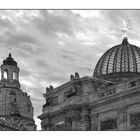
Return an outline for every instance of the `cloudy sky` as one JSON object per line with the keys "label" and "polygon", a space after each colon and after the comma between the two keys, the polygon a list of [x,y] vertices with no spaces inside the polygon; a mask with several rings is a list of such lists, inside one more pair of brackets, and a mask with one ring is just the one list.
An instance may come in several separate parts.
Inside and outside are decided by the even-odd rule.
{"label": "cloudy sky", "polygon": [[42,106],[45,102],[43,95],[47,86],[52,85],[56,87],[68,81],[69,81],[70,74],[74,74],[76,72],[80,73],[81,77],[87,75],[92,76],[96,63],[104,52],[114,45],[121,43],[123,34],[121,30],[123,26],[122,18],[126,19],[132,18],[131,23],[132,30],[128,33],[129,43],[135,44],[140,46],[140,10],[0,10],[0,51],[1,53],[0,58],[1,64],[3,59],[7,57],[9,48],[13,49],[12,50],[12,55],[17,62],[20,69],[20,82],[22,86],[21,88],[28,93],[31,97],[32,102],[35,109],[35,119],[39,129],[40,129],[39,122],[36,117],[41,114],[42,110]]}

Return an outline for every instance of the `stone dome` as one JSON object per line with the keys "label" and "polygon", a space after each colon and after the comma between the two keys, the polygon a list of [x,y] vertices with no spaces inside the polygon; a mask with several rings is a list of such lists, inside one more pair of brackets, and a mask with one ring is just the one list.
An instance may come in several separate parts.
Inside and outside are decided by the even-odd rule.
{"label": "stone dome", "polygon": [[99,79],[103,79],[112,81],[116,82],[117,81],[127,80],[129,78],[133,78],[139,76],[140,76],[140,48],[134,45],[130,44],[129,43],[127,37],[124,37],[122,43],[113,47],[106,51],[103,55],[99,60],[95,68],[93,76],[99,78]]}
{"label": "stone dome", "polygon": [[8,65],[17,66],[17,63],[12,57],[10,52],[9,55],[3,62],[3,65]]}

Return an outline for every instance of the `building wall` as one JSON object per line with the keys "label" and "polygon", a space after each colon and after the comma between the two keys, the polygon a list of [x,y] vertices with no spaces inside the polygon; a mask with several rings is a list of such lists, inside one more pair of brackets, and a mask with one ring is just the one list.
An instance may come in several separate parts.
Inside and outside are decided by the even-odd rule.
{"label": "building wall", "polygon": [[[126,83],[109,86],[107,82],[101,83],[101,82],[89,79],[82,79],[81,77],[79,86],[80,92],[75,94],[75,96],[73,96],[62,102],[55,105],[51,105],[43,107],[43,114],[39,117],[42,121],[42,126],[43,130],[97,130],[95,131],[104,129],[113,130],[131,130],[134,126],[131,124],[130,126],[130,114],[138,114],[140,111],[139,112],[140,104],[140,87],[139,78],[133,80]],[[62,87],[60,91],[59,89],[59,93],[61,93],[61,98],[65,93]],[[109,127],[105,124],[110,122],[114,125],[111,127]],[[64,88],[67,89],[71,87],[71,84]],[[138,124],[140,124],[140,120],[138,118]],[[98,87],[103,87],[99,89]],[[77,90],[74,91],[77,92]],[[137,116],[139,115],[134,115]]]}
{"label": "building wall", "polygon": [[[30,98],[27,94],[28,93],[25,93],[19,89],[14,88],[10,88],[6,87],[7,88],[0,88],[0,117],[3,116],[4,116],[9,120],[7,121],[11,121],[13,124],[14,117],[8,117],[11,116],[11,115],[14,110],[12,104],[12,103],[16,102],[14,100],[14,98],[16,98],[17,108],[20,113],[22,117],[20,118],[20,122],[24,123],[24,127],[25,127],[29,130],[35,130],[35,123],[33,119],[33,109],[32,104]],[[14,123],[16,123],[15,120]],[[16,95],[13,95],[14,94]]]}
{"label": "building wall", "polygon": [[[18,108],[22,114],[23,114],[27,117],[28,117],[32,118],[33,116],[33,110],[31,102],[29,96],[27,96],[27,94],[22,92],[22,91],[18,89],[6,88],[0,88],[0,109],[1,107],[0,111],[0,115],[9,115],[11,110],[12,105],[11,107],[11,105],[13,98],[14,97],[10,94],[14,92],[16,97]],[[29,107],[28,105],[29,103]]]}

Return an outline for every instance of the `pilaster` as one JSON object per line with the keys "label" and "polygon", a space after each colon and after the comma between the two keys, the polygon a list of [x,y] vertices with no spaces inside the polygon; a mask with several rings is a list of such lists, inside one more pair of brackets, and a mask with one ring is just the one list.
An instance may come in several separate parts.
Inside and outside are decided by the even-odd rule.
{"label": "pilaster", "polygon": [[82,109],[81,116],[81,122],[80,120],[81,126],[81,130],[86,131],[86,130],[90,130],[90,123],[89,112],[87,107],[83,107]]}
{"label": "pilaster", "polygon": [[97,131],[98,129],[98,114],[95,112],[91,112],[90,116],[91,126],[91,130],[93,131]]}
{"label": "pilaster", "polygon": [[123,130],[123,131],[127,130],[127,107],[125,106],[118,108],[117,113],[118,114],[117,117],[118,123],[117,121],[118,125],[118,130]]}

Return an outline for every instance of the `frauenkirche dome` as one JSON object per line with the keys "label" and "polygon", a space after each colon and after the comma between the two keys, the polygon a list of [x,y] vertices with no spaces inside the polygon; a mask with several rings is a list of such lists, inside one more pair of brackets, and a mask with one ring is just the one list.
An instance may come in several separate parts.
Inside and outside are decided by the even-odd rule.
{"label": "frauenkirche dome", "polygon": [[140,76],[140,48],[134,45],[130,44],[129,43],[127,37],[124,37],[122,43],[113,47],[106,51],[102,57],[101,57],[96,66],[94,72],[93,76],[99,78],[99,79],[103,79],[107,80],[114,81],[114,82],[122,80],[126,80],[129,78],[133,78],[139,76]]}

